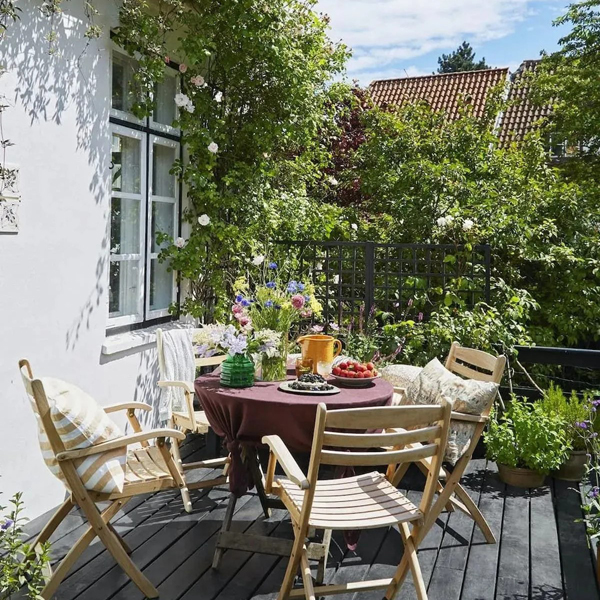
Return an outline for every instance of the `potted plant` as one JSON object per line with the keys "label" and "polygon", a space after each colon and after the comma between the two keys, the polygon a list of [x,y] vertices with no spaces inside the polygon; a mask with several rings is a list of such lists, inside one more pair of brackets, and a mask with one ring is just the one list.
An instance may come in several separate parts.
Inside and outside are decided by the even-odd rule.
{"label": "potted plant", "polygon": [[495,412],[491,418],[488,431],[484,434],[487,456],[498,463],[499,474],[502,481],[510,485],[527,488],[534,488],[543,485],[545,477],[549,472],[559,468],[566,458],[569,448],[562,419],[556,415],[547,413],[542,405],[537,403],[532,404],[513,396],[505,412],[499,417]]}
{"label": "potted plant", "polygon": [[566,396],[560,388],[551,384],[549,388],[545,393],[542,402],[545,411],[557,415],[563,420],[568,443],[571,449],[566,460],[553,475],[558,478],[569,481],[581,481],[584,477],[587,458],[586,440],[579,425],[588,418],[588,406],[590,401],[591,393],[586,391],[581,397],[573,390],[570,396]]}

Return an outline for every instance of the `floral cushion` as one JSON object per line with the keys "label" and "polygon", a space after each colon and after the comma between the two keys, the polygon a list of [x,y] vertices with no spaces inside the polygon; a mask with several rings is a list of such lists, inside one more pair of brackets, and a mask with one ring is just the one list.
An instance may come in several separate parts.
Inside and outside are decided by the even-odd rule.
{"label": "floral cushion", "polygon": [[[497,393],[499,385],[495,383],[461,378],[447,370],[436,358],[426,365],[421,372],[408,386],[406,390],[406,404],[439,404],[444,396],[451,402],[453,411],[476,415],[481,415],[490,407]],[[452,420],[444,459],[453,466],[467,450],[477,425],[476,423],[469,423]]]}
{"label": "floral cushion", "polygon": [[[418,367],[409,365],[392,364],[385,367],[381,370],[381,374],[382,378],[388,381],[395,388],[401,388],[406,389],[417,377],[422,372],[422,367]],[[407,403],[405,394],[394,393],[393,405],[401,405]]]}

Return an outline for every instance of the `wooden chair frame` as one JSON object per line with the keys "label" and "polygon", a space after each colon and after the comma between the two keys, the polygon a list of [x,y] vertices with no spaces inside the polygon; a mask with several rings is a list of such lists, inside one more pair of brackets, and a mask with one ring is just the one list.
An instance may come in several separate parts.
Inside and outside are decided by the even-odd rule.
{"label": "wooden chair frame", "polygon": [[[159,328],[156,332],[157,340],[157,348],[160,378],[157,385],[161,388],[175,387],[183,389],[185,398],[185,412],[174,412],[168,427],[176,428],[185,433],[207,434],[210,426],[204,412],[194,410],[193,402],[194,398],[194,387],[192,382],[165,380],[165,366],[163,348],[163,331]],[[174,440],[171,447],[174,458],[184,475],[186,471],[201,468],[208,468],[212,469],[224,465],[223,475],[219,477],[194,483],[188,483],[186,490],[182,490],[182,496],[186,512],[192,512],[191,501],[189,494],[190,489],[208,488],[227,483],[227,474],[230,461],[230,457],[210,459],[184,464],[181,459],[178,442]],[[195,367],[206,366],[217,366],[225,360],[227,356],[217,356],[208,358],[195,358]]]}
{"label": "wooden chair frame", "polygon": [[[445,402],[440,406],[405,406],[351,409],[327,411],[325,404],[318,405],[308,474],[304,474],[279,436],[265,436],[262,441],[271,448],[266,478],[267,488],[280,498],[290,513],[295,537],[290,558],[278,599],[283,600],[289,597],[304,597],[309,600],[326,595],[381,589],[386,589],[385,598],[390,600],[394,598],[401,583],[404,565],[408,564],[412,572],[418,599],[426,600],[427,596],[417,556],[418,546],[423,537],[421,533],[424,524],[429,522],[438,478],[433,475],[441,466],[448,435],[451,406]],[[360,528],[374,528],[396,524],[404,541],[404,553],[396,574],[391,578],[347,583],[339,585],[314,586],[309,566],[306,539],[311,522],[311,513],[318,483],[318,471],[321,464],[360,466],[388,465],[386,480],[391,481],[399,465],[416,461],[429,456],[433,469],[429,472],[420,505],[398,516],[389,505],[390,497],[377,493],[375,497],[368,497],[368,511],[385,506],[383,513],[371,512],[373,518],[362,517]],[[295,484],[303,493],[300,507],[294,502],[282,483],[273,480],[277,462],[281,465],[291,485]],[[359,509],[339,509],[340,518],[318,526],[327,530],[343,529],[356,524],[351,511]],[[291,590],[298,567],[301,571],[303,588]],[[418,427],[412,431],[401,430],[385,433],[387,429],[393,427]],[[364,432],[375,429],[384,433],[345,433],[350,430]],[[415,449],[407,445],[416,441],[423,442],[422,446]],[[370,450],[384,446],[393,448],[380,451]],[[330,500],[334,512],[337,498]],[[347,522],[342,513],[349,513]]]}
{"label": "wooden chair frame", "polygon": [[[22,377],[27,392],[34,400],[41,422],[68,488],[70,495],[57,510],[36,538],[32,547],[34,552],[48,540],[73,507],[78,505],[90,524],[83,534],[73,545],[61,562],[53,569],[49,569],[41,596],[47,600],[52,597],[75,562],[94,538],[98,537],[115,560],[146,597],[155,599],[159,595],[158,591],[142,572],[138,569],[129,556],[131,550],[109,522],[127,502],[135,496],[171,489],[186,490],[186,483],[166,444],[166,439],[182,440],[186,437],[179,431],[172,429],[159,429],[143,432],[134,411],[139,410],[151,411],[151,406],[138,402],[131,402],[106,407],[104,412],[111,413],[124,410],[135,433],[82,449],[66,450],[52,420],[49,405],[42,381],[34,379],[29,362],[24,359],[18,362]],[[106,451],[127,447],[138,443],[142,445],[142,453],[153,451],[154,462],[148,461],[158,473],[153,477],[149,475],[143,480],[126,481],[122,492],[116,492],[108,494],[91,491],[85,488],[77,472],[75,463],[77,459]],[[96,504],[106,501],[110,503],[101,513]],[[149,440],[156,440],[156,451],[148,445]]]}
{"label": "wooden chair frame", "polygon": [[[468,449],[458,461],[451,472],[442,467],[439,471],[437,490],[441,497],[447,497],[447,502],[443,505],[449,510],[458,509],[472,518],[481,530],[487,542],[492,544],[496,542],[495,536],[485,518],[464,487],[460,484],[460,480],[470,460],[488,421],[491,408],[491,404],[482,415],[473,415],[452,411],[451,418],[455,421],[475,423],[476,427]],[[500,384],[503,376],[506,363],[506,356],[495,357],[483,351],[460,346],[459,342],[453,342],[445,366],[450,372],[472,379],[492,382]],[[424,474],[428,475],[432,467],[431,460],[423,459],[417,465]],[[393,480],[394,485],[398,485],[406,471],[406,467],[398,470]],[[405,390],[401,388],[395,388],[395,393],[404,394]]]}

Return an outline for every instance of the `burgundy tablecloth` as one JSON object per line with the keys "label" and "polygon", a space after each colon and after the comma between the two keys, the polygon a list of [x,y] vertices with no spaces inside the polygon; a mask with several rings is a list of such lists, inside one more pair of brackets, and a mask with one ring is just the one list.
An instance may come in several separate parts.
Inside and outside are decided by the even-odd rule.
{"label": "burgundy tablecloth", "polygon": [[368,388],[342,388],[339,394],[322,396],[293,394],[278,389],[280,382],[257,382],[253,387],[238,389],[221,387],[219,377],[215,375],[206,375],[195,380],[195,391],[213,429],[220,436],[224,437],[232,459],[230,474],[230,490],[240,497],[254,485],[241,461],[241,444],[258,445],[264,435],[279,435],[291,451],[309,452],[311,448],[317,407],[323,401],[329,409],[356,408],[374,406],[384,406],[390,404],[393,396],[393,387],[383,379],[377,379]]}

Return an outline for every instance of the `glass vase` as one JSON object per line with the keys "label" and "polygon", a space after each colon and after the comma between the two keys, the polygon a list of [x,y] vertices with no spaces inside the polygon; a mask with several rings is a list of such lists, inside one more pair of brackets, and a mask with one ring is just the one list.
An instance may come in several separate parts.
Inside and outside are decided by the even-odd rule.
{"label": "glass vase", "polygon": [[228,356],[226,360],[222,363],[220,379],[221,385],[225,387],[238,388],[251,387],[254,383],[254,379],[255,367],[253,361],[245,355],[237,354],[232,356]]}
{"label": "glass vase", "polygon": [[279,351],[280,356],[270,358],[264,355],[261,360],[261,379],[264,381],[286,381],[287,375],[288,342],[287,334],[282,335],[282,340]]}

